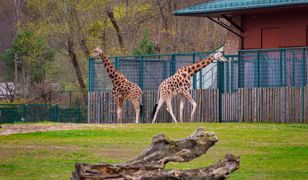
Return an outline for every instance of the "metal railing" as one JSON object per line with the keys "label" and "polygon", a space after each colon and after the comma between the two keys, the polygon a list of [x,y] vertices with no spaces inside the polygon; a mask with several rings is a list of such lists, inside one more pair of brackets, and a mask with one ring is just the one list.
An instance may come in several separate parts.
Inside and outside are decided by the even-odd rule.
{"label": "metal railing", "polygon": [[[131,81],[136,83],[144,90],[156,90],[162,81],[175,73],[177,69],[184,66],[195,62],[208,56],[210,53],[196,52],[190,53],[164,54],[147,55],[139,56],[118,56],[110,58],[116,69],[125,74],[127,78]],[[111,81],[106,73],[103,65],[100,59],[89,59],[88,73],[88,77],[89,91],[109,91],[112,87]],[[200,76],[198,73],[192,77],[192,85],[195,90],[197,87],[197,77]]]}
{"label": "metal railing", "polygon": [[[280,87],[303,86],[307,85],[308,74],[307,69],[308,64],[307,47],[300,47],[296,48],[265,49],[245,50],[240,50],[238,55],[224,55],[230,61],[222,64],[219,72],[218,72],[216,63],[211,64],[192,77],[192,89],[214,89],[220,87],[223,92],[231,92],[236,91],[240,88],[265,87]],[[136,83],[144,90],[156,90],[160,83],[165,79],[174,74],[177,69],[181,67],[195,62],[203,58],[207,57],[209,53],[182,53],[178,54],[165,54],[138,56],[119,56],[111,58],[116,68],[127,76],[128,79]],[[110,80],[104,69],[102,62],[99,60],[89,59],[89,91],[107,91],[111,89],[112,85]]]}
{"label": "metal railing", "polygon": [[[144,90],[156,90],[161,82],[175,73],[178,68],[185,66],[189,64],[194,63],[202,59],[207,57],[210,53],[194,52],[196,53],[163,54],[154,55],[136,56],[119,56],[110,58],[116,69],[123,73],[131,81],[136,83]],[[90,92],[97,91],[106,91],[111,90],[112,86],[111,81],[106,73],[102,62],[98,59],[88,59],[88,88]],[[217,67],[215,62],[194,75],[192,78],[192,89],[205,89],[210,88],[212,89],[217,87],[216,75],[217,71]],[[238,56],[225,56],[229,59],[233,59],[232,60]]]}
{"label": "metal railing", "polygon": [[290,48],[268,49],[244,50],[239,51],[238,74],[238,88],[261,87],[284,87],[303,86],[307,85],[308,73],[307,74],[308,58],[307,54],[308,48],[306,47],[300,47],[296,48]]}

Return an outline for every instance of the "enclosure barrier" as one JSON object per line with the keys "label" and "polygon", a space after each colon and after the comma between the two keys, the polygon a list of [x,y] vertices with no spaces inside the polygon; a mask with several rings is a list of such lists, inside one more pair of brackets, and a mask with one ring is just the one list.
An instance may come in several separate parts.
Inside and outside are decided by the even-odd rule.
{"label": "enclosure barrier", "polygon": [[[228,63],[222,63],[218,69],[217,63],[213,63],[206,67],[201,71],[195,74],[192,78],[192,89],[214,89],[219,88],[223,92],[231,92],[236,91],[240,88],[267,87],[291,87],[306,86],[308,83],[308,47],[297,47],[295,48],[263,49],[245,50],[240,50],[238,55],[224,55],[228,59]],[[177,69],[184,66],[195,62],[207,57],[210,53],[195,52],[191,53],[163,54],[136,56],[118,56],[110,58],[117,69],[124,74],[131,81],[136,83],[144,90],[156,90],[161,82],[175,73]],[[107,91],[112,88],[112,84],[105,71],[101,60],[97,59],[89,59],[89,67],[88,72],[89,82],[89,92],[100,91]]]}
{"label": "enclosure barrier", "polygon": [[[296,47],[293,48],[240,50],[238,55],[224,55],[228,59],[228,63],[213,63],[203,69],[192,77],[192,95],[197,102],[198,107],[194,121],[199,122],[274,122],[297,123],[307,123],[308,99],[307,101],[308,69],[308,47]],[[143,99],[144,111],[142,122],[147,123],[151,121],[150,115],[157,98],[156,92],[159,85],[163,80],[174,74],[177,69],[186,65],[207,57],[210,53],[179,53],[177,54],[162,54],[154,55],[113,57],[111,58],[116,68],[124,74],[129,80],[138,84],[144,91]],[[116,113],[114,103],[110,93],[102,91],[110,91],[112,85],[108,77],[100,60],[89,59],[89,71],[88,122],[93,123],[112,123],[116,122]],[[134,113],[131,105],[124,105],[124,118],[127,123],[134,121]],[[158,115],[161,122],[171,122],[171,119],[164,107]],[[191,107],[187,102],[184,114],[186,120],[190,119],[189,118]],[[178,107],[174,105],[174,110],[177,117],[179,116]],[[172,104],[178,104],[179,99],[175,98]]]}
{"label": "enclosure barrier", "polygon": [[[195,52],[191,53],[160,54],[151,55],[135,56],[121,56],[111,57],[110,59],[115,67],[122,73],[131,81],[136,83],[144,90],[156,90],[160,83],[165,79],[169,77],[175,73],[179,68],[198,61],[206,57],[211,53]],[[107,75],[102,62],[100,59],[94,59],[90,58],[88,61],[88,88],[89,92],[100,91],[106,91],[111,90],[112,84],[110,80]],[[195,74],[192,78],[192,89],[213,89],[217,88],[217,81],[216,77],[217,67],[217,63],[215,62],[205,68],[201,71]],[[236,55],[227,55],[226,58],[232,63],[237,60],[238,56]]]}
{"label": "enclosure barrier", "polygon": [[[221,101],[219,101],[219,90],[215,89],[191,90],[192,96],[197,103],[197,107],[193,122],[261,122],[284,123],[308,123],[308,86],[304,87],[285,87],[263,88],[240,88],[237,92],[221,94]],[[116,123],[116,108],[112,96],[110,92],[89,92],[88,123]],[[157,91],[145,91],[143,95],[143,115],[140,123],[150,123],[152,111],[157,99]],[[126,101],[123,108],[123,123],[134,123],[135,113],[132,104]],[[172,122],[172,118],[166,110],[165,104],[160,110],[156,121],[161,123]],[[172,101],[174,114],[179,121],[179,97],[175,97]],[[189,120],[191,109],[191,105],[186,101],[183,114],[185,123]],[[221,113],[219,110],[221,107]]]}
{"label": "enclosure barrier", "polygon": [[306,86],[308,83],[308,73],[307,69],[308,65],[308,47],[297,47],[295,48],[264,49],[246,50],[239,50],[239,56],[237,65],[238,73],[237,84],[238,88],[266,87],[295,87]]}
{"label": "enclosure barrier", "polygon": [[56,122],[79,123],[87,123],[87,108],[79,106],[75,107],[67,108],[61,107],[55,104],[0,104],[0,123],[6,123],[29,122],[34,122],[49,121]]}

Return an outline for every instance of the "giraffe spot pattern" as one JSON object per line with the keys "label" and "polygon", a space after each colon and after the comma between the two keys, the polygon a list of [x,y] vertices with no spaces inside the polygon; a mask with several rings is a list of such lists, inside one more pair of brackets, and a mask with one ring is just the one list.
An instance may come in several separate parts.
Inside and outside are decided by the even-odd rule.
{"label": "giraffe spot pattern", "polygon": [[190,78],[193,74],[197,72],[202,68],[206,66],[213,61],[213,57],[207,57],[209,58],[200,61],[195,64],[186,66],[179,69],[178,69],[174,75],[166,79],[161,83],[159,87],[159,91],[161,98],[165,101],[177,94],[181,94],[185,96],[189,97],[189,90],[191,87],[191,82]]}

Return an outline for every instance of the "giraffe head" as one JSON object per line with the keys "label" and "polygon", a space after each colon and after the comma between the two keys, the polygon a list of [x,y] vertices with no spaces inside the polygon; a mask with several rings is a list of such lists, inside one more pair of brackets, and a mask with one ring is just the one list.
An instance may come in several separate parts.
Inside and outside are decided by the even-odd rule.
{"label": "giraffe head", "polygon": [[223,51],[219,51],[217,52],[212,55],[214,59],[216,59],[218,61],[227,62],[227,60],[224,56],[224,52]]}
{"label": "giraffe head", "polygon": [[91,55],[95,58],[100,57],[103,53],[102,48],[101,50],[98,46],[94,51],[95,52]]}

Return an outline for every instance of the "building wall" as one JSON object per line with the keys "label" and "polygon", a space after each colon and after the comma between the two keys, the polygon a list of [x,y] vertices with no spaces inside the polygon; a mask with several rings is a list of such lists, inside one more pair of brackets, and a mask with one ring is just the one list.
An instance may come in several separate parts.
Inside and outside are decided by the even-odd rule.
{"label": "building wall", "polygon": [[240,38],[234,34],[232,32],[228,31],[226,40],[224,48],[224,53],[229,55],[233,55],[238,54],[238,50],[239,50],[241,46],[240,45]]}
{"label": "building wall", "polygon": [[304,11],[296,11],[284,13],[261,14],[251,15],[247,15],[243,16],[243,27],[244,31],[243,49],[275,48],[291,47],[304,46],[308,46],[307,41],[308,37],[306,37],[308,32],[308,10]]}
{"label": "building wall", "polygon": [[[241,47],[241,38],[238,36],[229,31],[227,33],[227,37],[225,43],[224,50],[225,54],[231,55],[234,54],[238,54],[238,51]],[[233,21],[240,25],[241,23],[241,17],[239,16],[233,18]],[[235,28],[231,26],[231,29],[236,32],[240,34],[240,32]]]}

